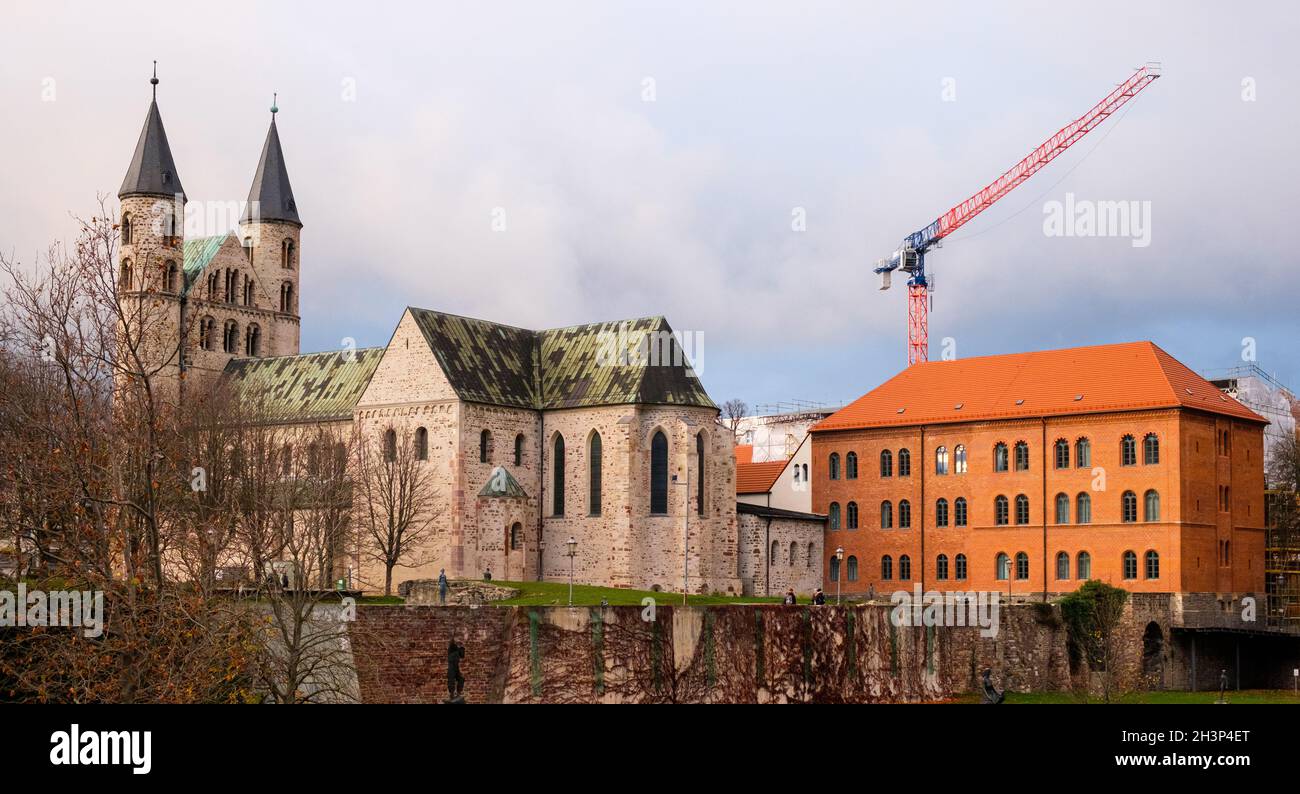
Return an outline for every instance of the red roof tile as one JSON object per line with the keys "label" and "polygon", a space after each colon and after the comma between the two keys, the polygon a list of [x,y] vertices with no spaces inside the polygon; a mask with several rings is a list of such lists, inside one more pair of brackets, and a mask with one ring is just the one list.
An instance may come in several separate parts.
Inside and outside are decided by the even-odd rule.
{"label": "red roof tile", "polygon": [[1139,342],[929,362],[913,365],[813,427],[814,432],[872,427],[913,425],[1181,407],[1200,410],[1263,423],[1267,421],[1209,383],[1153,343]]}
{"label": "red roof tile", "polygon": [[745,494],[766,493],[770,492],[773,486],[788,463],[787,459],[757,463],[737,463],[736,470],[736,494]]}

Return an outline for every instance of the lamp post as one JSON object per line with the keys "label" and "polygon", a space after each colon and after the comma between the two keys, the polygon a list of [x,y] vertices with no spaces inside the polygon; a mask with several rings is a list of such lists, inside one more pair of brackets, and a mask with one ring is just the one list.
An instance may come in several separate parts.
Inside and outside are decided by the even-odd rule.
{"label": "lamp post", "polygon": [[569,593],[568,602],[569,607],[573,607],[574,560],[576,556],[577,541],[572,535],[566,543],[567,547],[567,551],[566,555],[570,561]]}
{"label": "lamp post", "polygon": [[837,607],[842,605],[841,585],[843,562],[845,554],[843,547],[837,547],[835,554],[837,559],[837,576],[836,580],[837,586]]}

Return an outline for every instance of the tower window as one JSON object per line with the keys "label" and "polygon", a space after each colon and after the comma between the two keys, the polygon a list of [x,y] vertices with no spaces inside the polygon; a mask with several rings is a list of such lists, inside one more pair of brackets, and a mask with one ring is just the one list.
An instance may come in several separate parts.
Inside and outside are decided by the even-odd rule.
{"label": "tower window", "polygon": [[121,223],[121,241],[122,245],[133,245],[133,223],[130,213],[123,213]]}
{"label": "tower window", "polygon": [[120,269],[118,286],[119,290],[130,290],[132,287],[132,265],[130,259],[123,259],[121,263]]}
{"label": "tower window", "polygon": [[650,485],[651,495],[650,513],[655,514],[668,514],[668,443],[665,434],[661,431],[657,431],[653,437],[651,447]]}
{"label": "tower window", "polygon": [[291,282],[287,282],[282,283],[280,294],[280,312],[285,313],[294,313],[294,286]]}
{"label": "tower window", "polygon": [[292,239],[285,238],[282,243],[282,268],[290,269],[294,268],[295,245]]}
{"label": "tower window", "polygon": [[231,319],[225,322],[223,330],[223,352],[233,354],[238,353],[238,327],[235,320]]}
{"label": "tower window", "polygon": [[165,266],[165,276],[164,287],[166,291],[173,294],[177,292],[178,276],[178,269],[175,261],[168,260]]}
{"label": "tower window", "polygon": [[209,300],[214,301],[218,300],[219,294],[219,276],[218,272],[214,271],[208,275],[208,296]]}
{"label": "tower window", "polygon": [[254,323],[247,326],[245,333],[245,354],[249,356],[260,356],[260,327]]}
{"label": "tower window", "polygon": [[255,285],[252,278],[246,278],[244,282],[243,291],[243,304],[246,306],[251,306],[255,305],[254,297],[255,289],[254,290]]}

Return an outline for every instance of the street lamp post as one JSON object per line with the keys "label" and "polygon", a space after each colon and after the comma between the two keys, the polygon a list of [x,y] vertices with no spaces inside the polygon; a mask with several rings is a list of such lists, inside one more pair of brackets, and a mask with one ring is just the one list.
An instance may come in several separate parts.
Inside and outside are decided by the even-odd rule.
{"label": "street lamp post", "polygon": [[841,585],[843,562],[845,553],[843,547],[837,547],[835,554],[837,559],[837,575],[836,579],[837,587],[837,607],[842,605]]}
{"label": "street lamp post", "polygon": [[567,542],[567,555],[570,561],[569,593],[568,602],[569,607],[573,607],[574,562],[576,555],[577,540],[571,536]]}

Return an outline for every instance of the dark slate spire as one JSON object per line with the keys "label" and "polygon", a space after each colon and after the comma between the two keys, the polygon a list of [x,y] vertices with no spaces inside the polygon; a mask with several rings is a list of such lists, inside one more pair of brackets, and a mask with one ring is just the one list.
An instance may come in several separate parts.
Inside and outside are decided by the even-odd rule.
{"label": "dark slate spire", "polygon": [[281,221],[301,225],[287,171],[274,117],[279,108],[273,103],[271,108],[272,120],[248,197],[248,201],[242,221]]}
{"label": "dark slate spire", "polygon": [[156,101],[156,86],[158,82],[155,63],[155,73],[151,81],[154,93],[131,163],[118,194],[120,199],[130,195],[152,195],[170,197],[184,193],[172,156]]}

